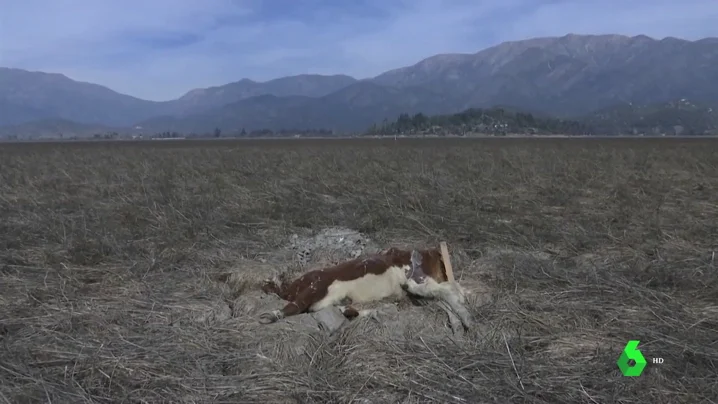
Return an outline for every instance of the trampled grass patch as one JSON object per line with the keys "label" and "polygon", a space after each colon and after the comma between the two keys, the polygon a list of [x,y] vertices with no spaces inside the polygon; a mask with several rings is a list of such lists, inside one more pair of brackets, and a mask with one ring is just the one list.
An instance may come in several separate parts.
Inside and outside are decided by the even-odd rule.
{"label": "trampled grass patch", "polygon": [[[206,141],[161,143],[9,144],[0,146],[0,401],[12,403],[147,402],[201,403],[258,402],[392,403],[397,402],[516,403],[706,403],[718,396],[718,142],[710,139],[419,139],[363,140]],[[446,332],[443,317],[429,307],[400,306],[376,320],[357,321],[333,336],[308,331],[296,320],[261,326],[256,320],[263,306],[281,304],[258,293],[258,282],[270,272],[300,271],[281,251],[294,234],[311,234],[330,227],[353,228],[381,247],[449,243],[456,277],[474,292],[471,308],[479,326],[461,338]],[[635,338],[649,363],[640,377],[623,377],[615,364],[626,342]]]}

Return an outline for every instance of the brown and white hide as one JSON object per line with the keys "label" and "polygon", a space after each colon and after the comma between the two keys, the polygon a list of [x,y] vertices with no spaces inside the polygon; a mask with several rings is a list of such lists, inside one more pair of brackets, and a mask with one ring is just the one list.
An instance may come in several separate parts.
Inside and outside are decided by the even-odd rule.
{"label": "brown and white hide", "polygon": [[350,319],[368,313],[359,311],[350,305],[354,303],[365,303],[389,298],[398,299],[404,296],[405,292],[418,297],[438,299],[447,304],[457,315],[465,327],[471,327],[471,317],[465,306],[465,292],[456,282],[448,282],[444,263],[439,249],[416,250],[410,251],[392,248],[366,258],[357,258],[329,267],[310,271],[288,284],[284,285],[268,279],[261,289],[266,293],[274,293],[288,302],[282,309],[265,313],[260,316],[260,322],[266,324],[275,322],[282,318],[310,311],[317,311],[332,306],[339,306],[345,316]]}

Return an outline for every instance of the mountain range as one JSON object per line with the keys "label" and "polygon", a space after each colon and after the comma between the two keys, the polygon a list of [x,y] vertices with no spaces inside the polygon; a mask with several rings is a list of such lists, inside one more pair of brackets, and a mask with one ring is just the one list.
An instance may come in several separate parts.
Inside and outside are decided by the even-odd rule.
{"label": "mountain range", "polygon": [[261,129],[330,129],[340,132],[363,131],[373,124],[394,119],[401,113],[450,114],[470,108],[487,108],[502,104],[539,115],[562,117],[594,116],[617,105],[641,105],[669,103],[685,98],[698,103],[718,103],[718,37],[691,41],[669,37],[659,40],[644,36],[570,34],[560,37],[549,37],[507,42],[470,54],[443,54],[430,57],[413,65],[389,71],[372,78],[360,80],[344,75],[298,75],[261,82],[245,79],[222,86],[191,90],[178,99],[162,102],[149,101],[118,93],[100,85],[75,81],[63,75],[0,67],[0,127],[0,133],[47,130],[58,126],[71,133],[74,124],[82,133],[99,128],[153,132],[208,133],[219,127],[224,132]]}

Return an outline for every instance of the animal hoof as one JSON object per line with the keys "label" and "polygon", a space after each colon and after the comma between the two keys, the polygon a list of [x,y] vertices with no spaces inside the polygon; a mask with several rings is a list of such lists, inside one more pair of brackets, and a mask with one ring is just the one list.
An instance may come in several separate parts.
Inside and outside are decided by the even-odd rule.
{"label": "animal hoof", "polygon": [[461,318],[459,323],[458,325],[465,331],[470,331],[473,329],[475,324],[473,319],[467,318]]}
{"label": "animal hoof", "polygon": [[274,314],[274,313],[269,312],[267,313],[263,313],[259,318],[259,322],[262,324],[268,324],[276,322],[278,319]]}

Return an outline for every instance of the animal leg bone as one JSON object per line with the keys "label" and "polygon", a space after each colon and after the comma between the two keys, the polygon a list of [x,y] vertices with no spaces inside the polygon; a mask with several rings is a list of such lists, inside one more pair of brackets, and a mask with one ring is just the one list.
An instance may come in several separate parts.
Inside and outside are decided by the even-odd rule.
{"label": "animal leg bone", "polygon": [[311,294],[315,292],[311,288],[307,288],[300,293],[294,300],[288,303],[280,310],[274,310],[274,311],[261,314],[259,320],[260,324],[270,324],[286,317],[293,316],[307,311],[311,303]]}
{"label": "animal leg bone", "polygon": [[448,316],[449,322],[450,327],[455,334],[460,333],[464,330],[463,325],[460,319],[448,305],[444,300],[440,300],[436,303],[441,309],[445,311]]}
{"label": "animal leg bone", "polygon": [[433,298],[438,300],[444,302],[445,306],[451,310],[458,317],[465,328],[470,329],[473,325],[472,317],[465,305],[465,296],[463,291],[458,283],[452,282],[446,282],[438,283],[430,278],[426,278],[423,283],[418,283],[413,279],[409,279],[406,284],[406,289],[408,293],[427,298]]}
{"label": "animal leg bone", "polygon": [[284,313],[280,310],[272,310],[274,311],[264,313],[260,315],[259,320],[260,324],[268,324],[276,322],[284,317]]}
{"label": "animal leg bone", "polygon": [[462,289],[456,282],[447,282],[441,285],[444,286],[444,293],[442,293],[440,297],[452,311],[459,318],[465,329],[471,329],[473,325],[472,315],[468,310],[465,304],[466,300]]}

